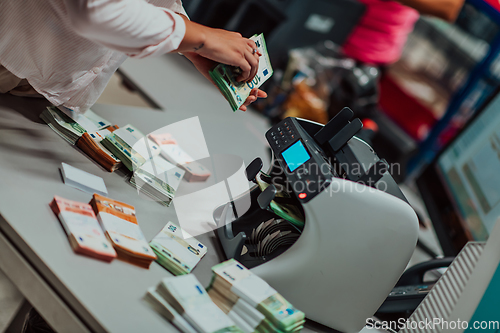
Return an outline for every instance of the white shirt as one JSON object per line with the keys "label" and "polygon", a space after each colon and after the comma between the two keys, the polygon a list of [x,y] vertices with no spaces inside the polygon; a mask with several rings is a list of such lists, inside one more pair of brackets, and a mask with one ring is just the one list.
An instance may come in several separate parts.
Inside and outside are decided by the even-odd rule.
{"label": "white shirt", "polygon": [[83,112],[92,106],[101,94],[112,75],[128,56],[138,58],[164,54],[177,49],[185,34],[185,22],[176,12],[185,14],[181,0],[139,0],[0,0],[0,64],[19,78],[26,78],[33,88],[55,105],[63,105],[78,112]]}

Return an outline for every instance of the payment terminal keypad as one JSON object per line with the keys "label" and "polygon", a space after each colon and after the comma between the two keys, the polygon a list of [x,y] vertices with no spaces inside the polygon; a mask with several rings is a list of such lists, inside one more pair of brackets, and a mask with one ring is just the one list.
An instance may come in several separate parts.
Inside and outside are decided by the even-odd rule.
{"label": "payment terminal keypad", "polygon": [[289,186],[301,202],[307,202],[322,191],[331,181],[333,177],[332,168],[328,160],[325,159],[325,154],[315,141],[301,126],[295,118],[287,118],[282,121],[273,127],[266,133],[266,137],[278,160],[286,176]]}
{"label": "payment terminal keypad", "polygon": [[284,148],[288,146],[293,142],[296,141],[297,136],[296,132],[291,124],[291,121],[285,121],[279,126],[273,128],[270,134],[273,141],[277,148]]}

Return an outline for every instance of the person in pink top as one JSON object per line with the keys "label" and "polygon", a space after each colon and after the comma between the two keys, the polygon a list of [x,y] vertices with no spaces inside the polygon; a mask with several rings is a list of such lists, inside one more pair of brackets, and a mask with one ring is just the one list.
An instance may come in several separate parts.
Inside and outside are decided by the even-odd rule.
{"label": "person in pink top", "polygon": [[420,14],[427,14],[450,21],[455,20],[465,0],[357,0],[365,5],[366,9],[358,24],[344,43],[342,49],[345,57],[356,60],[356,65],[352,70],[340,72],[337,85],[330,95],[329,117],[335,116],[339,110],[346,106],[354,110],[358,118],[371,118],[378,109],[378,80],[384,67],[397,61],[400,57],[408,36],[412,31]]}
{"label": "person in pink top", "polygon": [[358,0],[366,5],[366,10],[364,15],[343,46],[344,53],[349,57],[368,64],[376,65],[387,64],[395,62],[400,56],[408,35],[413,29],[413,27],[419,16],[418,11],[394,1],[368,0]]}
{"label": "person in pink top", "polygon": [[463,3],[463,0],[402,0],[398,1],[382,0],[358,0],[366,5],[366,11],[358,24],[342,47],[347,56],[364,63],[374,65],[385,65],[390,64],[398,60],[401,55],[405,43],[409,34],[413,29],[415,23],[419,17],[419,13],[432,15],[450,21],[454,21]]}

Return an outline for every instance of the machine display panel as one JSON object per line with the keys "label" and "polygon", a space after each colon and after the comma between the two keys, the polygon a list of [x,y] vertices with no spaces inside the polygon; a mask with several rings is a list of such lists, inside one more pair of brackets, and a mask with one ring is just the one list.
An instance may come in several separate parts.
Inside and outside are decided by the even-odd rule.
{"label": "machine display panel", "polygon": [[445,181],[448,192],[456,206],[460,217],[467,227],[474,240],[486,240],[500,214],[500,94],[495,97],[459,136],[442,153],[437,162],[439,173]]}
{"label": "machine display panel", "polygon": [[291,173],[292,172],[309,160],[310,156],[303,144],[301,140],[299,140],[283,152],[282,155]]}

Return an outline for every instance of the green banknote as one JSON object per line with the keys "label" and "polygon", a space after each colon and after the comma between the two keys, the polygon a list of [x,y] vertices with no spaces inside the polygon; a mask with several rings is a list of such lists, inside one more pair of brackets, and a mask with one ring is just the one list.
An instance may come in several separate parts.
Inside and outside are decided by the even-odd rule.
{"label": "green banknote", "polygon": [[[286,203],[287,204],[280,204],[273,200],[270,204],[271,210],[279,216],[287,220],[299,228],[303,228],[305,222],[305,218],[301,210],[298,205]],[[256,176],[256,180],[260,189],[264,191],[270,184],[262,180],[261,175],[269,178],[269,176],[262,172],[261,172]],[[279,191],[275,196],[289,199],[291,196],[287,192],[283,191]]]}
{"label": "green banknote", "polygon": [[249,97],[250,93],[253,88],[258,88],[272,76],[273,72],[265,41],[263,34],[252,36],[250,39],[256,43],[258,51],[263,55],[259,59],[259,65],[258,70],[254,78],[251,82],[237,82],[236,79],[242,71],[238,68],[223,64],[219,64],[209,72],[210,76],[232,107],[233,111],[236,111],[245,101]]}

